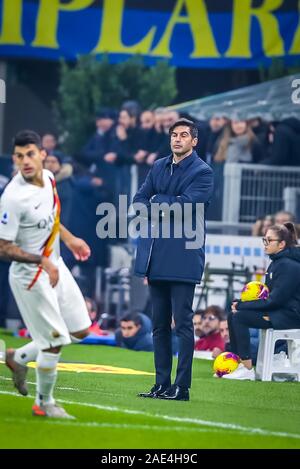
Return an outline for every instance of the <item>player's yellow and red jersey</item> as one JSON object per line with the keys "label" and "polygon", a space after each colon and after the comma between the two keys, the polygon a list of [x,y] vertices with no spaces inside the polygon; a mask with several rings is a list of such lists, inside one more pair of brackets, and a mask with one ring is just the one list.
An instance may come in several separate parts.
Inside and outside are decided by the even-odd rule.
{"label": "player's yellow and red jersey", "polygon": [[[34,254],[48,256],[55,265],[60,257],[59,242],[60,214],[60,203],[53,174],[50,171],[43,169],[43,178],[44,186],[40,187],[26,182],[20,172],[15,176],[7,186],[1,198],[0,205],[0,239],[12,241],[25,251]],[[32,264],[13,262],[11,268],[10,273],[20,279],[26,288],[31,288],[37,280],[42,270],[39,266]]]}

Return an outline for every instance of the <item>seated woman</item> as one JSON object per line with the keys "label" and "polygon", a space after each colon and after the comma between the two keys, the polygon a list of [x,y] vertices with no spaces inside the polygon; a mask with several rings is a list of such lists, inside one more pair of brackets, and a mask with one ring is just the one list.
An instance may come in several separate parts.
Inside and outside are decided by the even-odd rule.
{"label": "seated woman", "polygon": [[271,262],[266,273],[266,283],[270,291],[269,297],[265,300],[261,299],[247,302],[233,301],[228,317],[228,323],[231,347],[231,351],[240,356],[241,362],[236,370],[230,374],[222,376],[226,379],[243,379],[254,380],[255,376],[250,353],[250,339],[249,328],[268,329],[300,329],[300,249],[297,245],[297,238],[294,223],[288,222],[283,225],[274,225],[269,228],[263,240],[265,252],[270,257]]}

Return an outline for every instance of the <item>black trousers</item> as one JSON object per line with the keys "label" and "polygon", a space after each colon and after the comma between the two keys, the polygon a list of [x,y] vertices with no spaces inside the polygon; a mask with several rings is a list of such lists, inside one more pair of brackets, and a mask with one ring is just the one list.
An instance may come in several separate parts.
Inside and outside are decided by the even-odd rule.
{"label": "black trousers", "polygon": [[149,283],[153,309],[152,313],[153,329],[154,356],[156,375],[156,384],[167,386],[171,386],[172,356],[172,335],[171,330],[172,314],[173,314],[175,325],[175,330],[178,340],[178,361],[176,377],[174,384],[187,388],[191,386],[192,363],[193,359],[194,343],[193,312],[192,308],[195,286],[194,284],[180,282],[162,281],[150,281]]}
{"label": "black trousers", "polygon": [[260,312],[248,310],[244,310],[236,313],[229,313],[227,320],[228,320],[228,326],[230,338],[230,350],[234,353],[238,355],[242,360],[246,360],[251,359],[250,340],[250,335],[249,328],[266,329],[273,327],[271,321],[263,319],[264,316],[268,316],[268,312]]}

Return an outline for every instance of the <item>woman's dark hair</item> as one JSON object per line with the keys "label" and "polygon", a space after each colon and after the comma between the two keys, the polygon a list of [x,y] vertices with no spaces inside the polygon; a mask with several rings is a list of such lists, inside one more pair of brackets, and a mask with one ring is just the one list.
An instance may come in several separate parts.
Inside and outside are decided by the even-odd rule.
{"label": "woman's dark hair", "polygon": [[285,241],[286,243],[286,247],[292,247],[298,244],[297,235],[296,229],[294,224],[291,222],[287,222],[282,225],[275,224],[275,225],[269,227],[268,230],[271,230],[275,232],[277,237],[279,241]]}

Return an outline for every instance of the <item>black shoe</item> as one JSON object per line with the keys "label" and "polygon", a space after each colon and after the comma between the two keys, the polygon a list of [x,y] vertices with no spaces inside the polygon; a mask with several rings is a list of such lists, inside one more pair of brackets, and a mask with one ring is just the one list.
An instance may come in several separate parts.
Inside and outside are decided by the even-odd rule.
{"label": "black shoe", "polygon": [[189,401],[189,390],[186,388],[181,387],[177,385],[173,385],[164,392],[160,394],[157,396],[159,399],[170,400],[185,401]]}
{"label": "black shoe", "polygon": [[165,392],[168,388],[167,386],[159,385],[158,386],[157,384],[153,386],[149,392],[141,393],[138,394],[139,397],[150,398],[156,398],[161,394]]}

